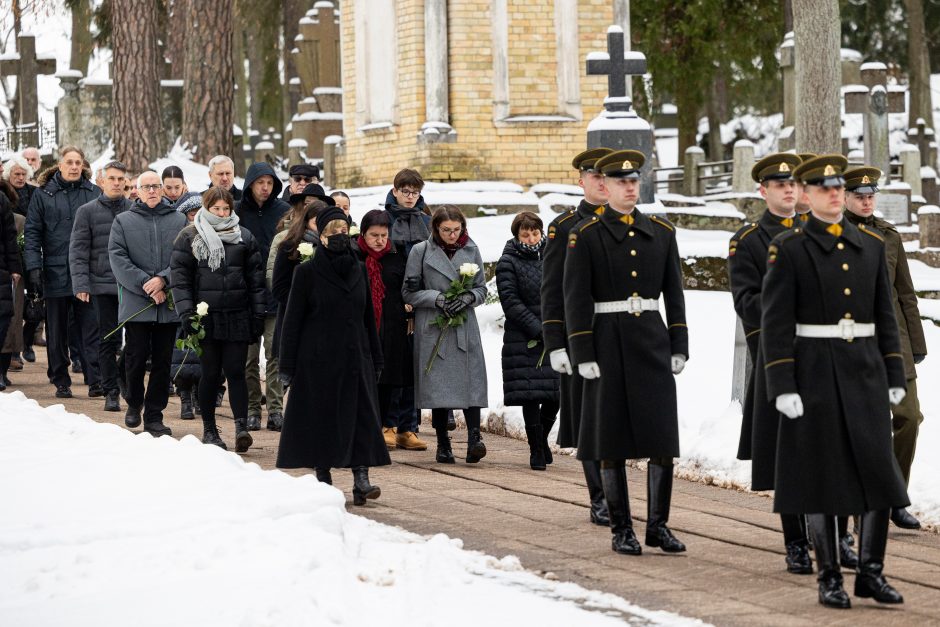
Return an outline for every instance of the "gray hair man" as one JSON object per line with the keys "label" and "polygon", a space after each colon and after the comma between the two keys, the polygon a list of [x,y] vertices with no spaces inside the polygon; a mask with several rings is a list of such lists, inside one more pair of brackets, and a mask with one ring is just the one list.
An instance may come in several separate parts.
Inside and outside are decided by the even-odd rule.
{"label": "gray hair man", "polygon": [[234,163],[232,159],[225,155],[217,155],[208,161],[209,175],[211,182],[210,187],[215,186],[225,189],[233,195],[234,200],[239,201],[242,199],[242,191],[238,189],[235,184]]}

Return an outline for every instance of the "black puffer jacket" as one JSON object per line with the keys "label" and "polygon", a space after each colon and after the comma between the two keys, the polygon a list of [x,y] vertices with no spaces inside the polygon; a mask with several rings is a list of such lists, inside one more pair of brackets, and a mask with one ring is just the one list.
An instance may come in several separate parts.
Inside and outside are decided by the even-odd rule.
{"label": "black puffer jacket", "polygon": [[[12,316],[14,309],[14,296],[11,283],[11,274],[23,274],[17,237],[17,231],[12,210],[5,197],[0,196],[0,319]],[[2,344],[2,337],[0,337],[0,344]]]}
{"label": "black puffer jacket", "polygon": [[[216,329],[224,336],[223,329],[242,322],[247,323],[249,317],[261,317],[265,315],[266,289],[261,254],[256,240],[247,229],[240,227],[242,242],[235,244],[224,244],[225,258],[218,270],[212,271],[205,260],[197,261],[192,251],[192,242],[197,232],[194,225],[189,225],[181,231],[176,239],[170,262],[174,301],[180,317],[193,313],[200,302],[206,302],[209,307],[209,319],[206,325],[207,332],[212,336],[211,330]],[[214,336],[218,339],[229,339],[224,337]]]}
{"label": "black puffer jacket", "polygon": [[18,213],[21,215],[26,216],[30,201],[37,188],[34,186],[27,183],[18,189],[14,188],[18,196],[18,203],[13,209],[14,213]]}
{"label": "black puffer jacket", "polygon": [[[540,291],[542,271],[541,253],[524,250],[514,238],[507,242],[496,268],[496,279],[501,305],[505,315],[504,340],[502,355],[504,402],[506,406],[519,405],[524,403],[557,401],[559,385],[558,374],[551,370],[549,356],[543,354],[545,347],[542,337],[542,323],[540,313]],[[529,341],[538,342],[529,349]],[[541,368],[536,367],[541,358],[542,364]]]}
{"label": "black puffer jacket", "polygon": [[110,199],[103,194],[96,199],[79,207],[76,213],[70,241],[69,256],[69,266],[74,294],[87,293],[94,295],[114,295],[118,293],[115,277],[110,264],[108,247],[111,230],[116,216],[130,208],[134,203],[120,195],[117,199]]}

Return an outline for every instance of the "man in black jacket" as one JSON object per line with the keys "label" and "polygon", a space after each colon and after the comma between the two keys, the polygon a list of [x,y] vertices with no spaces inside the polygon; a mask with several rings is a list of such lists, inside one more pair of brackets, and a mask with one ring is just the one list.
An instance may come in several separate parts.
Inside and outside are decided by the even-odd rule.
{"label": "man in black jacket", "polygon": [[231,158],[225,155],[217,155],[211,159],[208,163],[210,181],[211,181],[210,187],[215,186],[228,190],[236,201],[242,200],[242,191],[237,188],[235,184],[234,163]]}
{"label": "man in black jacket", "polygon": [[319,184],[319,168],[313,165],[302,163],[290,167],[289,172],[289,182],[280,199],[290,204],[290,195],[302,194],[307,185],[315,184]]}
{"label": "man in black jacket", "polygon": [[127,170],[125,165],[117,161],[112,161],[103,168],[103,180],[104,190],[98,198],[79,207],[76,213],[70,241],[69,260],[73,292],[79,301],[93,304],[100,336],[98,357],[103,389],[106,397],[104,410],[120,412],[117,358],[121,345],[121,333],[116,333],[104,339],[118,324],[118,297],[117,287],[108,256],[108,243],[112,225],[116,216],[129,208],[133,203],[124,197],[123,190]]}
{"label": "man in black jacket", "polygon": [[[290,206],[278,198],[283,185],[271,166],[263,161],[251,165],[246,174],[244,195],[236,205],[236,210],[241,226],[250,231],[257,241],[263,257],[263,268],[267,263],[267,258],[280,220],[290,210]],[[266,288],[267,305],[264,322],[263,344],[266,357],[266,387],[265,394],[268,417],[267,429],[279,431],[283,422],[283,412],[282,408],[283,390],[278,377],[278,361],[273,355],[273,340],[277,311],[277,302]],[[259,430],[261,423],[261,406],[262,396],[259,367],[261,342],[250,344],[246,366],[246,377],[249,393],[248,430]]]}
{"label": "man in black jacket", "polygon": [[79,148],[72,146],[62,148],[58,168],[54,171],[48,170],[39,177],[40,188],[33,194],[28,210],[24,236],[25,242],[24,254],[26,267],[32,289],[46,300],[46,330],[49,365],[48,374],[56,389],[56,398],[71,398],[71,378],[69,374],[69,314],[73,310],[79,326],[84,331],[85,358],[91,372],[86,373],[90,396],[99,396],[103,394],[99,384],[97,348],[98,325],[91,305],[75,299],[72,290],[68,253],[74,217],[78,207],[95,199],[102,191],[89,181],[90,173],[83,170],[84,154]]}

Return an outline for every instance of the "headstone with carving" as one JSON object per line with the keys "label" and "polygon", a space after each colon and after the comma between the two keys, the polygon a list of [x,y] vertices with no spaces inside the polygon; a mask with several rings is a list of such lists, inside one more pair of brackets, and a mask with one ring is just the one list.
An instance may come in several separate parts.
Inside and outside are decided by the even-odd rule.
{"label": "headstone with carving", "polygon": [[887,86],[887,67],[882,63],[870,62],[862,65],[861,70],[862,85],[851,85],[844,88],[846,114],[862,114],[865,160],[867,164],[879,168],[883,173],[882,184],[886,183],[890,173],[890,162],[888,120],[888,113],[904,113],[904,91]]}

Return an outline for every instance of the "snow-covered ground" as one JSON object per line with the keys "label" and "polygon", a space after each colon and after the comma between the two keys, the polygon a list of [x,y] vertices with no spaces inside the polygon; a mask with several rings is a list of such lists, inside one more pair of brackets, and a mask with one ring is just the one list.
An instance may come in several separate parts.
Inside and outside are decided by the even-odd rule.
{"label": "snow-covered ground", "polygon": [[525,570],[515,556],[496,558],[463,550],[460,541],[441,535],[425,538],[345,512],[342,492],[318,482],[311,475],[295,478],[278,471],[264,471],[235,454],[202,444],[195,437],[156,439],[65,411],[61,404],[44,409],[18,392],[0,395],[0,491],[3,495],[3,514],[0,518],[0,624],[12,626],[68,624],[73,626],[136,625],[438,625],[443,616],[448,624],[616,625],[625,620],[638,624],[697,625],[700,621],[638,607],[619,597],[541,578]]}

